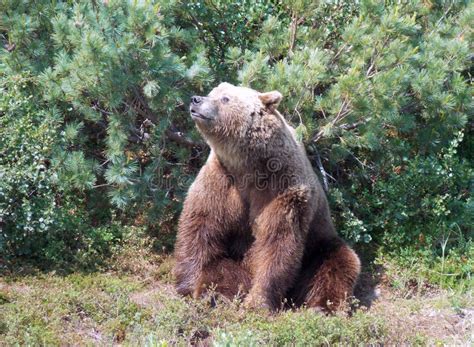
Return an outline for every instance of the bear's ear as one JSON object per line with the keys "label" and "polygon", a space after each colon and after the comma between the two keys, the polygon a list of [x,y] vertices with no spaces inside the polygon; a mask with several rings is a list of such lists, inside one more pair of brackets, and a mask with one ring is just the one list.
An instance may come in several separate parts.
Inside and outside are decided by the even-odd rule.
{"label": "bear's ear", "polygon": [[276,108],[279,104],[282,99],[282,95],[280,92],[276,91],[270,91],[272,92],[261,93],[259,94],[259,98],[263,104],[267,107],[269,107]]}

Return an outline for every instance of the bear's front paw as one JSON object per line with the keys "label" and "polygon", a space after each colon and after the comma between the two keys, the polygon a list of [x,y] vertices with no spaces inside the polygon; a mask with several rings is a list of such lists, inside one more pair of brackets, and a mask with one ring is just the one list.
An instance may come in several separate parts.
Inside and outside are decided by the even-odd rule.
{"label": "bear's front paw", "polygon": [[185,296],[191,296],[193,295],[195,290],[195,286],[192,281],[188,278],[177,278],[175,286],[176,290],[180,295]]}
{"label": "bear's front paw", "polygon": [[179,295],[186,296],[190,296],[192,293],[192,289],[187,286],[188,285],[182,284],[177,284],[176,286],[176,290]]}
{"label": "bear's front paw", "polygon": [[245,309],[250,309],[257,310],[259,309],[270,310],[270,307],[265,299],[262,295],[250,293],[245,299],[243,304]]}

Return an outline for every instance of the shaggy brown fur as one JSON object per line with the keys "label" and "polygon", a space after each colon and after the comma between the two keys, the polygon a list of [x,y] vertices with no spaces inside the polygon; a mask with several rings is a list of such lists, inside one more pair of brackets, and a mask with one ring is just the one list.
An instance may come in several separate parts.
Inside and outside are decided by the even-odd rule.
{"label": "shaggy brown fur", "polygon": [[211,154],[189,191],[180,220],[175,254],[177,261],[175,271],[178,293],[198,297],[207,286],[214,285],[217,291],[229,297],[246,292],[245,304],[249,307],[264,306],[277,310],[285,297],[298,305],[304,304],[329,310],[337,308],[351,292],[360,271],[359,257],[337,236],[332,223],[326,197],[302,146],[296,139],[294,131],[276,109],[282,97],[279,92],[259,93],[254,90],[222,83],[206,97],[192,97],[191,114],[199,130],[211,147]]}

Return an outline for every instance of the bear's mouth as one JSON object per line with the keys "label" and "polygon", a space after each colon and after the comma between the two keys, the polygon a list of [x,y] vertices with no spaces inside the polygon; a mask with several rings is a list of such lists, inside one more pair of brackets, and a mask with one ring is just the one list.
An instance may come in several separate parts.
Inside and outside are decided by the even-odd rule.
{"label": "bear's mouth", "polygon": [[191,111],[190,114],[191,112],[191,117],[193,118],[197,118],[205,120],[211,120],[211,118],[206,117],[203,115],[195,111]]}

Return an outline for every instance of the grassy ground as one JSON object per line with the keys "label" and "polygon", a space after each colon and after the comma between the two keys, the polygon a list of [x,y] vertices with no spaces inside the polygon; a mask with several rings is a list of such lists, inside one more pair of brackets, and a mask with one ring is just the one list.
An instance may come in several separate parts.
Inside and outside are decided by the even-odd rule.
{"label": "grassy ground", "polygon": [[178,297],[173,289],[170,271],[174,260],[169,256],[159,256],[141,247],[127,248],[111,260],[109,266],[100,271],[90,272],[38,271],[31,267],[16,267],[0,277],[0,345],[27,344],[62,345],[77,344],[111,345],[185,345],[194,344],[223,346],[268,344],[283,345],[372,344],[439,344],[472,345],[474,341],[474,297],[467,284],[455,290],[440,289],[429,285],[408,269],[399,269],[385,259],[380,266],[366,265],[356,292],[359,301],[351,314],[343,313],[327,316],[305,309],[272,315],[265,312],[249,312],[242,309],[239,301],[230,302],[205,300],[195,301]]}

